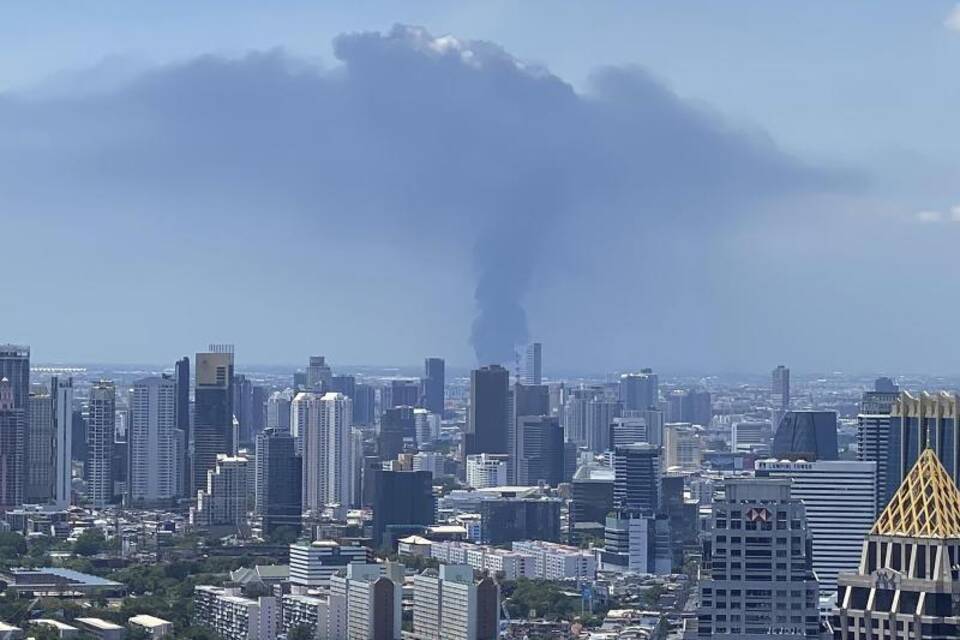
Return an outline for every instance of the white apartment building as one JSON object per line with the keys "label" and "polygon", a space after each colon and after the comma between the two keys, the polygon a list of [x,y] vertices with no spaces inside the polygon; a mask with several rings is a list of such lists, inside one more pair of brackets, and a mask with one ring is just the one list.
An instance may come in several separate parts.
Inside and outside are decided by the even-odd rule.
{"label": "white apartment building", "polygon": [[331,540],[319,540],[309,543],[295,543],[290,545],[289,560],[290,582],[294,585],[309,588],[327,588],[331,576],[351,563],[368,563],[368,549],[360,546],[343,545]]}
{"label": "white apartment building", "polygon": [[513,542],[510,548],[515,552],[526,554],[534,558],[534,570],[536,577],[548,580],[581,579],[593,580],[596,576],[597,566],[596,557],[593,552],[572,546],[544,541],[529,540]]}
{"label": "white apartment building", "polygon": [[508,456],[496,454],[484,454],[467,455],[466,464],[466,479],[467,485],[476,489],[489,488],[508,485]]}
{"label": "white apartment building", "polygon": [[241,525],[247,521],[247,508],[250,484],[248,474],[249,463],[247,457],[218,454],[215,468],[207,471],[207,489],[197,491],[197,504],[193,513],[193,522],[196,526],[205,527],[227,525]]}
{"label": "white apartment building", "polygon": [[413,637],[417,640],[494,640],[499,626],[499,588],[489,576],[475,583],[473,568],[463,565],[441,565],[438,571],[430,568],[414,578]]}
{"label": "white apartment building", "polygon": [[276,598],[270,596],[253,599],[241,596],[239,589],[201,585],[194,588],[194,624],[210,629],[224,640],[275,640],[279,626],[279,614]]}
{"label": "white apartment building", "polygon": [[[303,510],[319,513],[327,505],[335,503],[345,506],[353,504],[354,473],[353,438],[351,425],[352,413],[351,399],[340,393],[325,393],[317,403],[308,403],[303,441]],[[297,411],[291,410],[291,422],[300,410],[298,405]],[[298,394],[295,404],[302,394]],[[315,411],[319,412],[314,420]]]}
{"label": "white apartment building", "polygon": [[330,626],[346,632],[329,640],[379,640],[386,638],[397,640],[401,637],[401,585],[384,574],[384,566],[375,564],[349,564],[345,571],[332,576],[330,580]]}
{"label": "white apartment building", "polygon": [[176,496],[176,484],[177,461],[175,457],[176,401],[176,383],[172,378],[156,376],[137,380],[133,386],[130,401],[130,427],[128,435],[128,444],[130,452],[130,495],[134,503],[154,503],[170,500]]}

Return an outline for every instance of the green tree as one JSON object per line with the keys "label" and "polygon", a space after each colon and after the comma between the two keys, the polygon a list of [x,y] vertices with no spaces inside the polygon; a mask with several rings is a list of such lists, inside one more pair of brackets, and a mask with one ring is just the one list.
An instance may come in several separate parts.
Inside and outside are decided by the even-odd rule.
{"label": "green tree", "polygon": [[14,559],[26,554],[28,549],[26,539],[18,533],[12,532],[0,532],[0,558],[9,558]]}
{"label": "green tree", "polygon": [[106,546],[106,540],[102,531],[99,528],[93,527],[86,530],[78,536],[77,540],[74,544],[74,552],[78,555],[87,557],[95,555],[103,551]]}

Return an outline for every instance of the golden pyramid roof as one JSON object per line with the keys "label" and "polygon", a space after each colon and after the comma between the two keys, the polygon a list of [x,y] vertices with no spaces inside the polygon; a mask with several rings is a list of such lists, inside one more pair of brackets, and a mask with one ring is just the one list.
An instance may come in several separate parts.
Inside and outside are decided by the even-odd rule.
{"label": "golden pyramid roof", "polygon": [[960,538],[960,491],[931,448],[922,453],[874,525],[871,534],[921,538]]}

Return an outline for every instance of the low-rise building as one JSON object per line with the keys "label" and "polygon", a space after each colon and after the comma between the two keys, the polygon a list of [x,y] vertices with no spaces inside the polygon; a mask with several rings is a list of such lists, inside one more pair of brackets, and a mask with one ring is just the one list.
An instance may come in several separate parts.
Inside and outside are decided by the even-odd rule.
{"label": "low-rise building", "polygon": [[154,639],[163,637],[173,633],[174,626],[172,622],[147,614],[140,614],[132,617],[128,619],[128,625],[135,629],[140,629],[146,632],[150,637]]}
{"label": "low-rise building", "polygon": [[548,580],[583,579],[593,580],[596,576],[597,566],[595,554],[590,551],[567,545],[535,540],[513,542],[511,546],[513,551],[523,553],[534,557],[534,569],[536,577]]}
{"label": "low-rise building", "polygon": [[2,622],[0,622],[0,640],[19,640],[24,637],[23,630],[18,627]]}
{"label": "low-rise building", "polygon": [[331,576],[351,563],[369,563],[369,549],[360,546],[342,545],[332,540],[318,540],[310,543],[295,543],[290,545],[289,558],[289,577],[292,585],[309,588],[327,588]]}
{"label": "low-rise building", "polygon": [[80,636],[80,631],[78,628],[55,619],[38,618],[29,621],[29,625],[41,626],[51,628],[56,632],[58,637],[64,640],[68,640]]}
{"label": "low-rise building", "polygon": [[127,631],[125,627],[100,618],[92,617],[81,617],[73,620],[82,631],[101,640],[124,640]]}

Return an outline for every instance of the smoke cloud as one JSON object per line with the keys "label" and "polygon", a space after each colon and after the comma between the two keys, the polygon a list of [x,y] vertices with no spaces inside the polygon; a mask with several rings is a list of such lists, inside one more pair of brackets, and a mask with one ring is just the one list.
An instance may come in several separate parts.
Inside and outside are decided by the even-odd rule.
{"label": "smoke cloud", "polygon": [[[762,224],[768,204],[791,195],[827,192],[843,180],[790,158],[761,133],[737,129],[706,109],[684,102],[640,68],[611,68],[598,71],[585,92],[579,92],[547,70],[521,62],[494,44],[435,36],[419,27],[397,26],[388,32],[344,34],[335,40],[336,66],[326,69],[279,51],[253,53],[238,59],[211,56],[146,71],[93,91],[11,95],[0,98],[0,196],[53,227],[76,216],[139,245],[166,243],[172,264],[183,249],[238,228],[263,238],[257,251],[297,266],[289,276],[320,290],[328,265],[325,256],[342,244],[363,255],[375,235],[420,252],[429,247],[469,246],[475,280],[476,315],[470,338],[479,363],[509,361],[516,345],[546,331],[545,322],[591,324],[584,309],[597,308],[597,299],[569,294],[540,326],[528,327],[528,300],[541,289],[587,278],[586,290],[603,291],[602,318],[630,313],[639,323],[626,332],[654,345],[689,324],[690,315],[710,304],[710,293],[698,294],[716,274],[718,259],[712,247],[718,234]],[[658,327],[647,322],[635,302],[659,300]],[[271,245],[269,228],[295,229],[284,246]],[[215,265],[191,278],[225,277]],[[436,295],[416,289],[413,296]]]}

